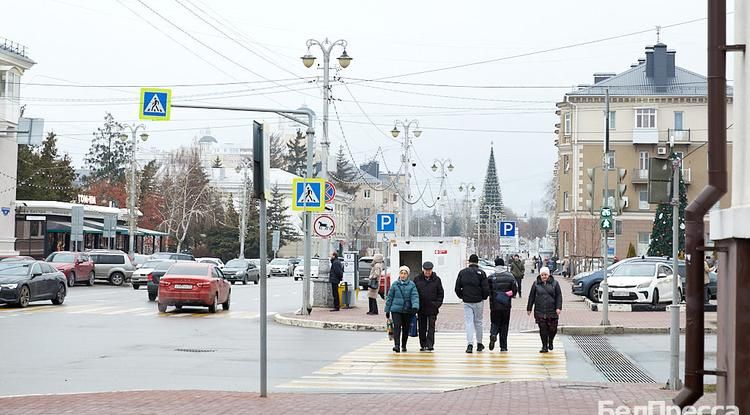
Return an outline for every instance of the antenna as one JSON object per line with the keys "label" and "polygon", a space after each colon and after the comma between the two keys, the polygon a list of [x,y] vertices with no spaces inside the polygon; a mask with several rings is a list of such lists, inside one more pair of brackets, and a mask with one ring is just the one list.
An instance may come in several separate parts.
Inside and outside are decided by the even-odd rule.
{"label": "antenna", "polygon": [[656,29],[657,43],[661,43],[660,40],[660,34],[661,26],[657,26],[659,25],[655,26]]}

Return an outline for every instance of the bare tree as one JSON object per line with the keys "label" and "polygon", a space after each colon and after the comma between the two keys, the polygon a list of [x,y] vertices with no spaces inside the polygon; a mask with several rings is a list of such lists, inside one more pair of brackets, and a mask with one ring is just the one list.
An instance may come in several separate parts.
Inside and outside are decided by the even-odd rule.
{"label": "bare tree", "polygon": [[193,223],[200,219],[209,220],[215,211],[212,205],[214,189],[209,185],[208,179],[201,165],[200,156],[197,149],[181,149],[170,156],[164,167],[160,192],[163,198],[163,208],[160,213],[162,222],[161,227],[177,241],[176,251],[180,251]]}
{"label": "bare tree", "polygon": [[269,150],[270,156],[270,168],[284,168],[286,160],[286,147],[282,141],[282,137],[280,132],[275,132],[270,135],[270,146]]}

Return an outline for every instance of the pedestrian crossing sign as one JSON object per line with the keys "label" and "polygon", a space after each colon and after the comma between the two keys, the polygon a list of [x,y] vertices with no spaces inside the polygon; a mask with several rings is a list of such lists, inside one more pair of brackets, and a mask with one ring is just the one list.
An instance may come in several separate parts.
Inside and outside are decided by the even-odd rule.
{"label": "pedestrian crossing sign", "polygon": [[159,120],[167,121],[170,119],[171,97],[171,89],[141,88],[140,93],[139,118],[143,120]]}
{"label": "pedestrian crossing sign", "polygon": [[297,178],[293,179],[292,188],[294,191],[292,201],[292,210],[299,211],[325,211],[325,197],[324,193],[325,185],[325,180],[321,178]]}

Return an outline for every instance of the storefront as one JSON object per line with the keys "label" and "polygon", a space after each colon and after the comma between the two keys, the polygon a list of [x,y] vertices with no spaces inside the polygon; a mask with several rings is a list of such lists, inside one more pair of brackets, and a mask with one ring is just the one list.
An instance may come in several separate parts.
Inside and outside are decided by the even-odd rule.
{"label": "storefront", "polygon": [[[53,251],[69,250],[73,247],[70,242],[72,203],[49,201],[16,201],[16,250],[21,254],[43,259]],[[83,249],[102,249],[107,248],[127,251],[130,237],[127,225],[127,209],[112,208],[93,205],[84,205]],[[150,229],[138,228],[135,237],[135,252],[148,255],[163,250],[167,243],[168,234]],[[117,219],[116,237],[108,240],[103,237],[104,219],[108,215],[115,215]]]}

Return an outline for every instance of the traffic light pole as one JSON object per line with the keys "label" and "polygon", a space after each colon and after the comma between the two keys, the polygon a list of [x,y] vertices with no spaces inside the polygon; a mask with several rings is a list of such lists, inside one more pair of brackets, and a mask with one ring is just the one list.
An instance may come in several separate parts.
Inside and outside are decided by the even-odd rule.
{"label": "traffic light pole", "polygon": [[[601,325],[606,326],[610,325],[608,314],[609,297],[608,282],[608,236],[609,230],[606,226],[602,231],[604,243],[603,248],[603,279],[601,284],[602,290],[602,318]],[[608,182],[609,164],[609,117],[610,113],[609,108],[609,92],[607,88],[605,98],[605,128],[604,151],[604,164],[603,168],[604,172],[604,206],[610,209],[609,202]]]}
{"label": "traffic light pole", "polygon": [[[679,291],[678,253],[679,247],[679,204],[680,198],[679,179],[681,164],[681,160],[675,157],[673,161],[673,195],[672,199],[673,215],[672,254],[673,274],[672,289],[673,294],[670,309],[670,370],[669,389],[674,390],[678,390],[682,388],[679,372],[679,368],[680,346],[679,342],[680,336],[680,308],[681,296],[677,295]],[[672,137],[672,147],[674,150],[674,142]]]}

